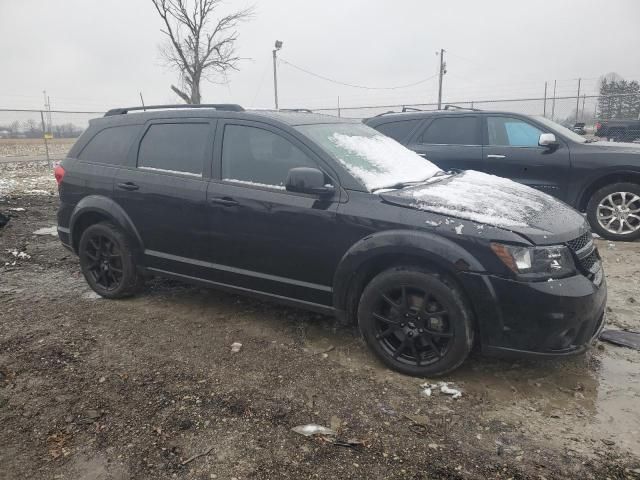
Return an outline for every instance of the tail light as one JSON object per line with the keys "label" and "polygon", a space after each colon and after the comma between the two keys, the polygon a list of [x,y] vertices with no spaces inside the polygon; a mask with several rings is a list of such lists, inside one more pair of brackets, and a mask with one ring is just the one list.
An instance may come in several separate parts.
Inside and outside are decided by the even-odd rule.
{"label": "tail light", "polygon": [[64,168],[60,165],[56,165],[54,169],[54,175],[58,186],[60,186],[65,174],[65,172]]}

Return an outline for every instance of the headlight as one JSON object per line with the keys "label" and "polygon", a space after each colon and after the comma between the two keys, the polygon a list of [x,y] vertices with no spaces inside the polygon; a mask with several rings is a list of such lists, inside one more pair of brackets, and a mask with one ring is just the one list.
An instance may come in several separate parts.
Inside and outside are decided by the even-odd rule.
{"label": "headlight", "polygon": [[523,278],[535,280],[538,279],[557,278],[569,276],[576,273],[573,258],[568,248],[564,246],[532,247],[521,247],[495,243],[491,243],[491,248],[504,264],[517,275]]}

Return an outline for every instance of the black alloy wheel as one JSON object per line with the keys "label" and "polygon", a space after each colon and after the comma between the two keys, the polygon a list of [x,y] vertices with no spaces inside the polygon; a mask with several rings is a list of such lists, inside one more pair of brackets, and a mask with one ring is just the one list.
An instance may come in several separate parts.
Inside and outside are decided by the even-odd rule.
{"label": "black alloy wheel", "polygon": [[440,275],[413,267],[394,267],[379,274],[370,281],[363,291],[358,308],[358,320],[361,331],[370,348],[388,366],[403,373],[418,376],[433,376],[442,375],[455,369],[466,359],[473,345],[474,333],[470,312],[462,294],[454,284]]}

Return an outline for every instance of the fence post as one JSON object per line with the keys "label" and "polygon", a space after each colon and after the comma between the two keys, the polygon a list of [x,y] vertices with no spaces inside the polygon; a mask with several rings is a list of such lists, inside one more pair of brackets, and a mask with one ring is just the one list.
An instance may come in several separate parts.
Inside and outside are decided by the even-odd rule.
{"label": "fence post", "polygon": [[544,98],[543,111],[543,115],[546,119],[546,111],[547,93],[547,81],[545,81],[544,92]]}
{"label": "fence post", "polygon": [[48,167],[51,167],[51,163],[49,154],[47,137],[45,124],[43,111],[42,110],[40,111],[42,127],[42,132],[45,145],[46,154],[47,162]]}

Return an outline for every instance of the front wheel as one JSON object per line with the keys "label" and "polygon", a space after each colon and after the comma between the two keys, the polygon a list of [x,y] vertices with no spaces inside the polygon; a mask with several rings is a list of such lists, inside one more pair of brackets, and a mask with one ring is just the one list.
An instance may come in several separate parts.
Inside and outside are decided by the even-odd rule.
{"label": "front wheel", "polygon": [[469,311],[461,294],[454,286],[443,280],[441,276],[411,267],[396,267],[380,273],[364,289],[358,307],[358,320],[361,331],[369,347],[389,367],[406,374],[416,376],[434,376],[443,375],[457,368],[467,357],[473,345],[474,332]]}
{"label": "front wheel", "polygon": [[640,185],[633,183],[617,183],[603,187],[593,194],[587,206],[587,216],[593,230],[605,239],[621,241],[630,241],[640,238]]}

